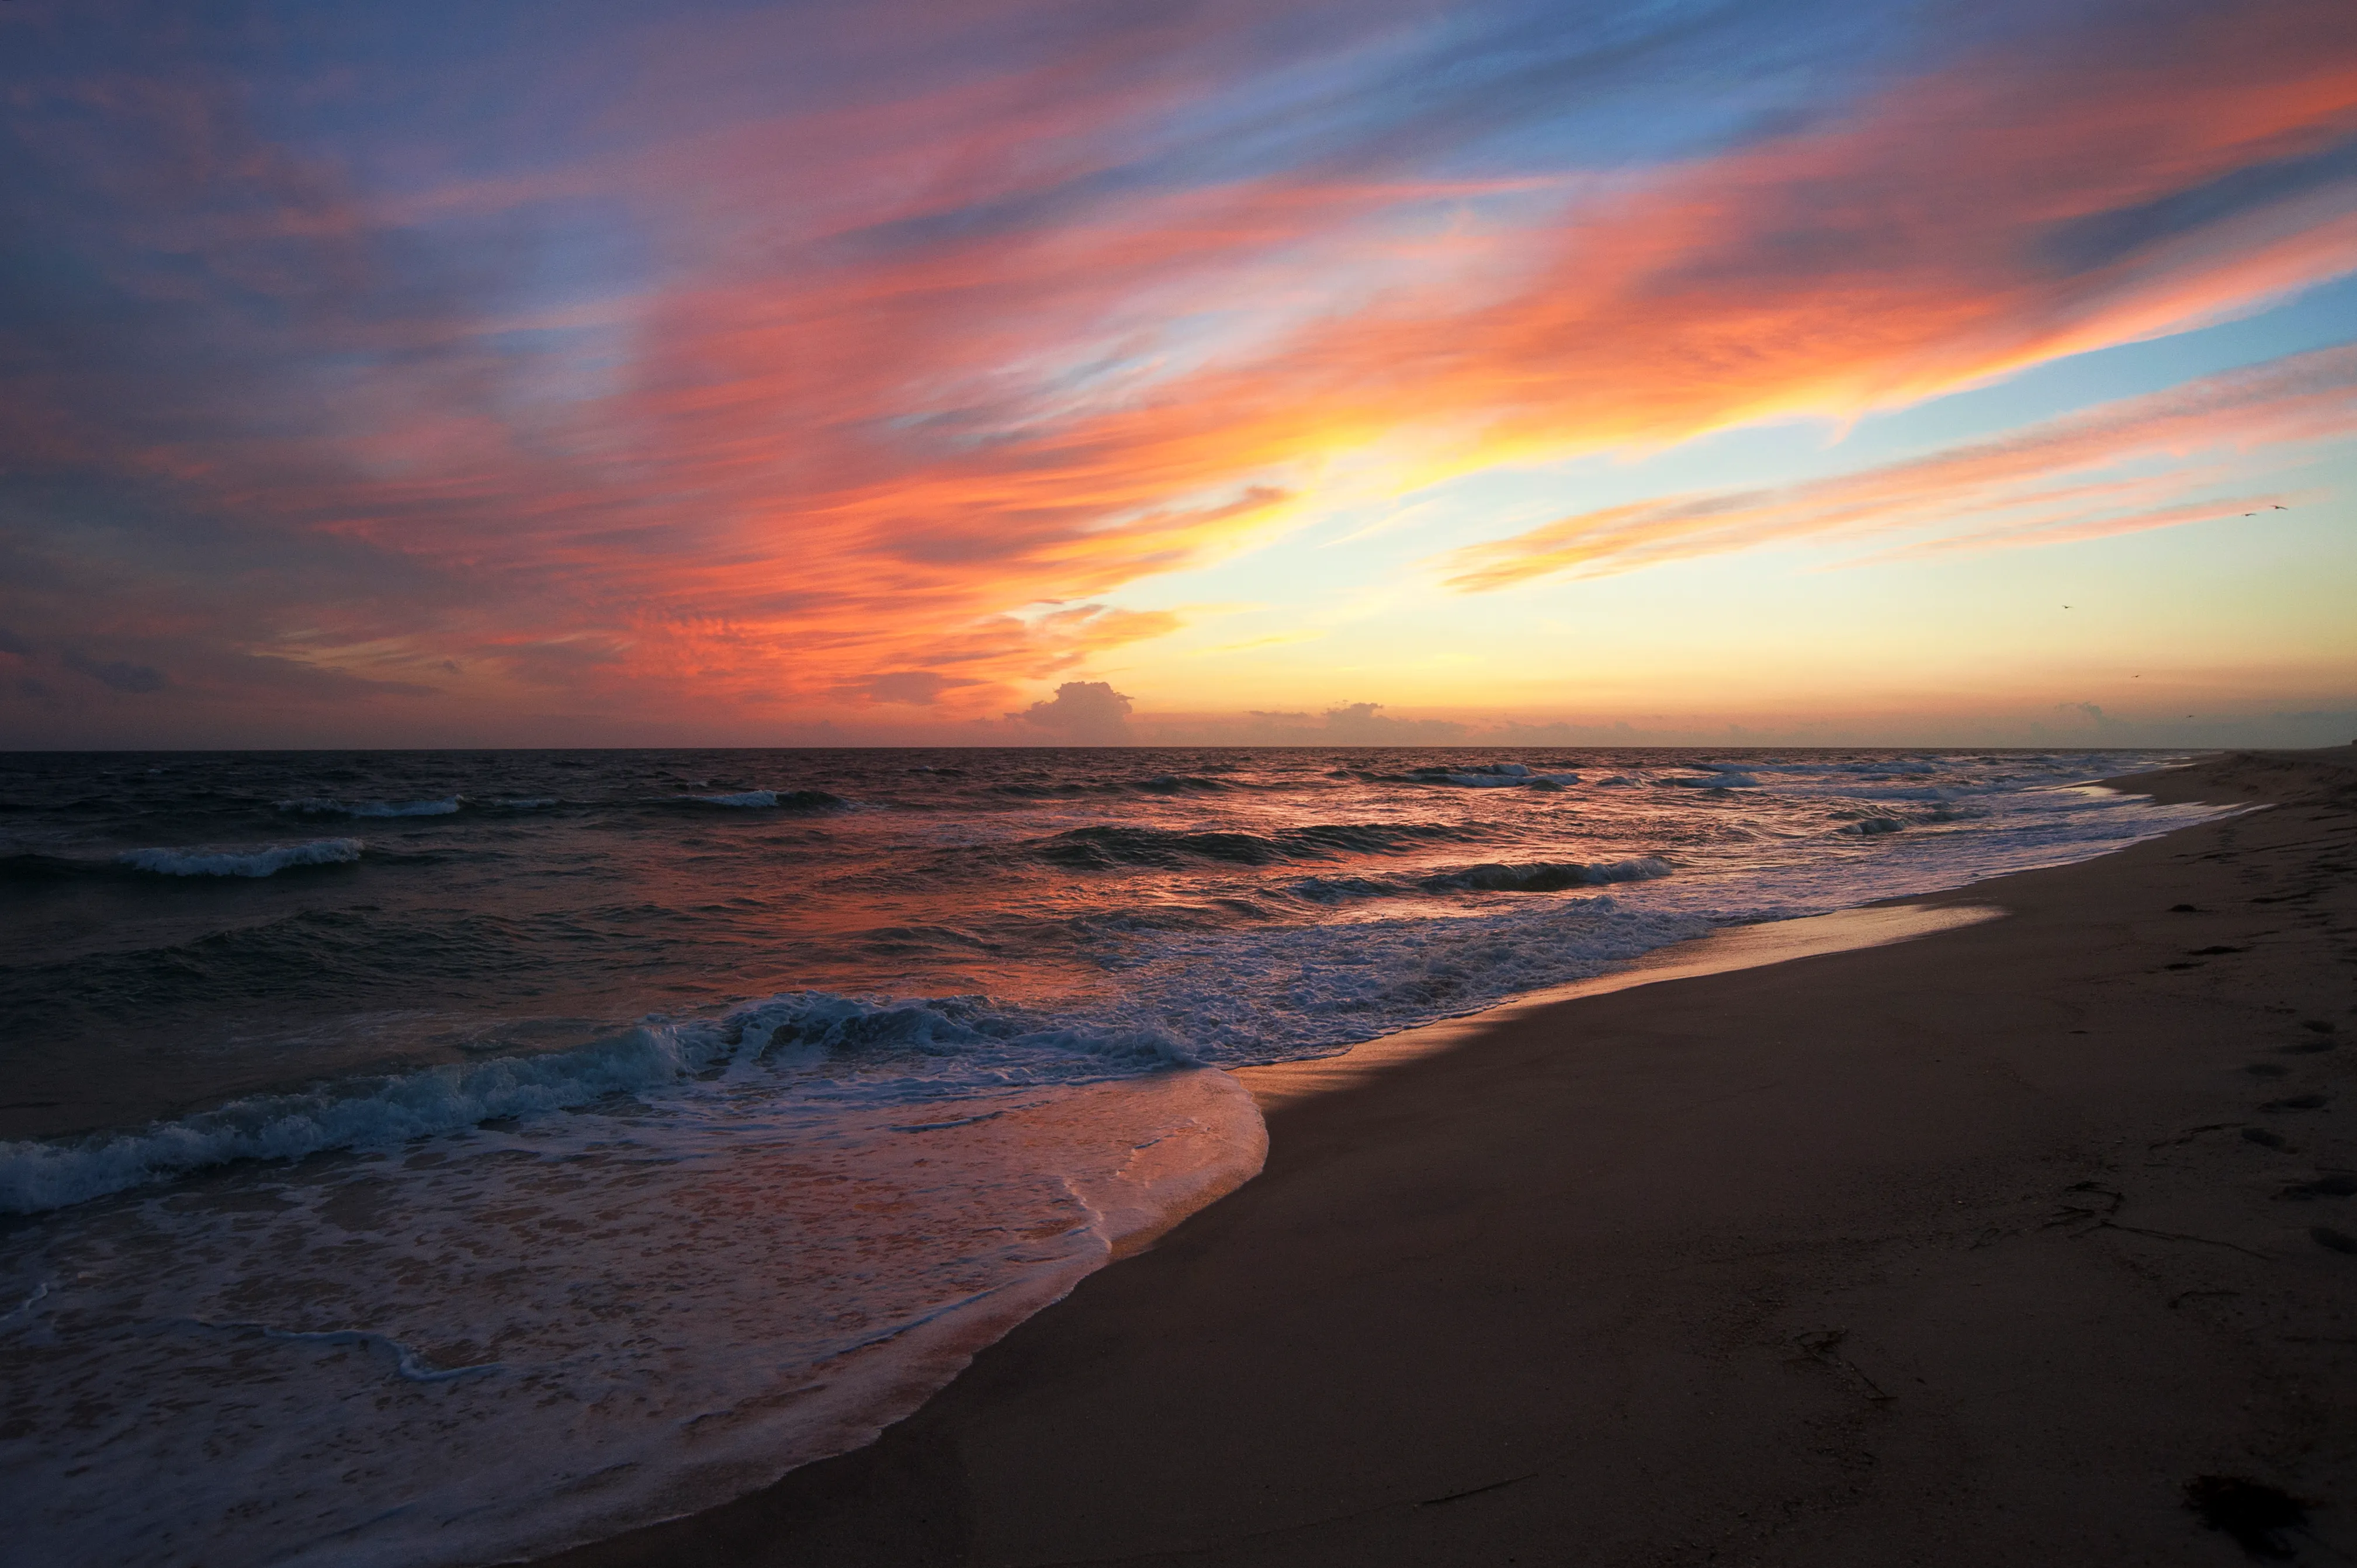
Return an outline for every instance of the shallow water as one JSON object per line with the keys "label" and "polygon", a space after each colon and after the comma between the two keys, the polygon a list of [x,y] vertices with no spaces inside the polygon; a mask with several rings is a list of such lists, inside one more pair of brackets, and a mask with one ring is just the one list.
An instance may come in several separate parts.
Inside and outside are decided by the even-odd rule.
{"label": "shallow water", "polygon": [[1817,913],[2093,854],[2209,814],[2083,788],[2161,754],[1045,750],[184,755],[0,757],[6,1101],[0,1111],[0,1468],[21,1537],[53,1563],[467,1562],[539,1549],[716,1500],[862,1440],[1135,1233],[1258,1168],[1260,1122],[1224,1067],[1300,1058],[1585,976],[1719,925]]}

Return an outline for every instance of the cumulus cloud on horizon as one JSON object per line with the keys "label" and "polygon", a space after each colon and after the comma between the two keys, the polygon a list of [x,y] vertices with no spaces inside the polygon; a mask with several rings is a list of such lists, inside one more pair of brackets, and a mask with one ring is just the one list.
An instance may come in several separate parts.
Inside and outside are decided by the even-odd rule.
{"label": "cumulus cloud on horizon", "polygon": [[1125,744],[1130,738],[1131,698],[1114,691],[1108,682],[1067,682],[1059,687],[1052,700],[1033,703],[1028,709],[1005,715],[1015,725],[1046,732],[1069,744]]}

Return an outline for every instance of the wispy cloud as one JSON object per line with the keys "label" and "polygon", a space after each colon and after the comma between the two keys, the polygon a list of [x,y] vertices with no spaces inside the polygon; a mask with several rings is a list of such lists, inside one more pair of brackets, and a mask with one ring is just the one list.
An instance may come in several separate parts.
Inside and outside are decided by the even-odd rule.
{"label": "wispy cloud", "polygon": [[[1442,559],[1447,584],[1462,592],[1482,592],[1558,573],[1599,576],[1664,561],[1778,543],[1941,531],[1882,554],[1878,559],[2080,541],[2287,507],[2291,499],[2275,492],[2176,500],[2190,484],[2232,477],[2228,466],[2188,469],[2197,460],[2357,434],[2357,345],[2344,345],[2190,382],[2165,392],[2110,403],[2006,435],[1826,479],[1778,489],[1674,496],[1577,513],[1507,539],[1469,546]],[[2159,472],[2120,476],[2114,471],[2155,458],[2166,461]]]}

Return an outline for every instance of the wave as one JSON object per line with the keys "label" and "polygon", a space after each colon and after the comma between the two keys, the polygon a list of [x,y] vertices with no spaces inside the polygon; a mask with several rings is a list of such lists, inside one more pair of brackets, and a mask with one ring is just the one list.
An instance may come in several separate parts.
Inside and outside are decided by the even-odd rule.
{"label": "wave", "polygon": [[123,852],[116,856],[116,864],[138,870],[176,876],[215,876],[265,877],[290,867],[350,864],[361,859],[363,841],[349,838],[332,838],[246,849],[203,847],[181,848],[145,848]]}
{"label": "wave", "polygon": [[778,809],[792,811],[822,811],[840,809],[849,804],[844,799],[824,791],[805,789],[784,791],[757,789],[720,794],[690,796],[676,803],[726,809]]}
{"label": "wave", "polygon": [[1622,907],[1609,892],[1582,898],[1519,901],[1469,915],[1333,920],[1248,932],[1171,933],[1140,940],[1128,957],[1132,1016],[1180,1021],[1188,1047],[1219,1067],[1303,1058],[1442,1017],[1473,1013],[1534,989],[1594,975],[1652,949],[1705,933],[1711,922],[1696,914]]}
{"label": "wave", "polygon": [[1442,784],[1461,788],[1533,788],[1551,789],[1579,783],[1580,776],[1576,773],[1540,773],[1518,762],[1483,765],[1447,765],[1415,768],[1404,777],[1406,781]]}
{"label": "wave", "polygon": [[1842,794],[1847,799],[1876,801],[1946,801],[1968,798],[1975,792],[1962,788],[1933,786],[1845,789]]}
{"label": "wave", "polygon": [[1947,790],[1878,792],[1849,791],[1842,799],[1857,803],[1853,809],[1839,809],[1828,813],[1832,819],[1844,824],[1835,832],[1867,836],[1885,834],[1920,826],[1943,826],[1986,820],[1992,814],[1987,807],[1969,800],[1958,801]]}
{"label": "wave", "polygon": [[1104,787],[1082,782],[1044,783],[1017,781],[988,785],[989,792],[1024,799],[1064,798],[1100,792]]}
{"label": "wave", "polygon": [[1197,775],[1163,774],[1141,779],[1082,779],[1054,781],[1016,780],[988,785],[988,792],[1022,799],[1067,799],[1080,796],[1140,793],[1173,796],[1232,791],[1240,787],[1236,784]]}
{"label": "wave", "polygon": [[1670,862],[1658,856],[1641,856],[1609,863],[1544,862],[1518,865],[1490,863],[1415,877],[1308,877],[1286,889],[1296,897],[1326,906],[1363,898],[1407,896],[1422,892],[1487,892],[1546,893],[1665,877],[1675,870]]}
{"label": "wave", "polygon": [[1547,892],[1663,877],[1674,871],[1670,862],[1657,856],[1641,856],[1605,864],[1539,863],[1525,865],[1486,864],[1429,877],[1422,885],[1430,888],[1477,891]]}
{"label": "wave", "polygon": [[[1930,760],[1910,758],[1841,764],[1820,769],[1814,765],[1791,765],[1778,771],[1821,770],[1873,778],[1902,776],[1930,776],[1941,771],[1942,766]],[[1953,768],[1976,759],[1953,759],[1944,765]]]}
{"label": "wave", "polygon": [[1108,825],[1071,830],[1028,846],[1039,858],[1076,869],[1177,866],[1189,860],[1214,860],[1243,865],[1267,865],[1303,860],[1325,860],[1350,854],[1395,854],[1420,843],[1472,842],[1485,836],[1479,830],[1446,824],[1316,824],[1265,833],[1213,831],[1186,831]]}
{"label": "wave", "polygon": [[462,796],[439,799],[406,801],[347,801],[330,798],[317,797],[277,800],[274,808],[285,813],[307,815],[339,815],[361,818],[397,818],[443,816],[457,813],[466,803]]}
{"label": "wave", "polygon": [[1075,1023],[972,996],[894,1001],[802,991],[775,995],[715,1018],[649,1025],[571,1050],[431,1068],[398,1075],[352,1079],[302,1092],[255,1096],[140,1131],[74,1140],[0,1142],[0,1213],[40,1213],[204,1168],[246,1159],[293,1159],[333,1150],[380,1147],[502,1120],[592,1105],[600,1101],[764,1073],[798,1074],[813,1098],[826,1100],[929,1100],[1026,1084],[1082,1082],[1200,1063],[1169,1034],[1148,1026]]}
{"label": "wave", "polygon": [[1286,891],[1296,897],[1318,904],[1331,905],[1361,899],[1401,896],[1410,889],[1396,879],[1383,877],[1321,877],[1312,876],[1293,884]]}
{"label": "wave", "polygon": [[1322,775],[1326,778],[1375,783],[1440,785],[1474,789],[1523,788],[1552,792],[1581,782],[1581,775],[1568,771],[1540,771],[1520,763],[1437,764],[1411,769],[1405,773],[1385,773],[1349,768],[1335,768]]}
{"label": "wave", "polygon": [[1145,792],[1174,795],[1178,794],[1225,791],[1234,787],[1221,780],[1193,775],[1161,775],[1135,783],[1133,788]]}
{"label": "wave", "polygon": [[[484,1058],[250,1098],[140,1129],[68,1139],[0,1144],[0,1213],[39,1213],[240,1160],[294,1159],[336,1150],[382,1147],[502,1121],[565,1111],[688,1114],[739,1104],[748,1090],[777,1104],[896,1107],[1037,1086],[1084,1084],[1180,1068],[1275,1059],[1329,1049],[1433,1017],[1478,1009],[1533,985],[1577,976],[1706,928],[1695,917],[1623,910],[1606,897],[1440,920],[1351,922],[1275,931],[1169,933],[1149,939],[1123,962],[1133,982],[1119,997],[1053,1012],[969,995],[894,1000],[817,991],[781,993],[714,1017],[647,1023],[569,1050]],[[1617,875],[1612,868],[1472,867],[1458,875],[1501,886]]]}

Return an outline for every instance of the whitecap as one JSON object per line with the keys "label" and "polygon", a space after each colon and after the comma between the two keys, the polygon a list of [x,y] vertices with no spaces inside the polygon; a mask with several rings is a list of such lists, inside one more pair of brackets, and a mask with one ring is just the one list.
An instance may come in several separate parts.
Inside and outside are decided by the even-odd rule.
{"label": "whitecap", "polygon": [[360,860],[364,843],[359,839],[336,838],[243,848],[217,847],[147,848],[122,852],[116,858],[119,864],[156,874],[181,876],[216,876],[266,877],[291,866],[314,866],[352,863]]}
{"label": "whitecap", "polygon": [[141,1130],[75,1140],[0,1142],[0,1212],[30,1213],[55,1209],[194,1170],[246,1159],[291,1159],[331,1150],[382,1147],[498,1120],[582,1107],[612,1096],[651,1093],[722,1077],[795,1072],[808,1099],[888,1103],[1029,1084],[1076,1083],[1196,1064],[1192,1053],[1164,1029],[1125,1021],[1069,1020],[968,996],[896,1001],[808,991],[777,994],[716,1018],[647,1022],[620,1035],[569,1050],[440,1066],[398,1075],[352,1079],[302,1092],[254,1096]]}
{"label": "whitecap", "polygon": [[329,798],[315,797],[275,801],[276,809],[286,813],[311,815],[341,815],[363,818],[428,817],[453,814],[460,811],[465,801],[459,797],[408,801],[345,801]]}

